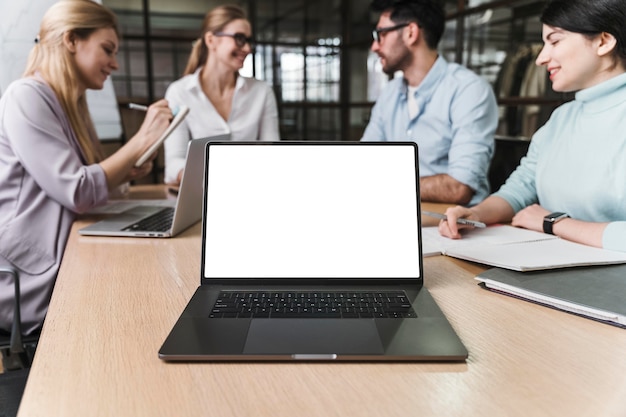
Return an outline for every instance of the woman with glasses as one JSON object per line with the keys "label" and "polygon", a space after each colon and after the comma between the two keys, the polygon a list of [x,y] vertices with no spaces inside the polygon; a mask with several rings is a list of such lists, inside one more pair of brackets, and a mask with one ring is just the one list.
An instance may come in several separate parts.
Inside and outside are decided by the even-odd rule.
{"label": "woman with glasses", "polygon": [[261,81],[239,75],[239,70],[243,67],[244,61],[254,47],[251,35],[251,26],[244,12],[239,6],[225,5],[216,8],[207,13],[203,22],[202,35],[195,43],[183,77],[170,85],[165,96],[172,108],[183,104],[190,108],[190,113],[165,142],[165,183],[179,184],[184,169],[188,140],[229,133],[234,141],[267,140],[279,140],[278,115],[275,97],[269,85]]}

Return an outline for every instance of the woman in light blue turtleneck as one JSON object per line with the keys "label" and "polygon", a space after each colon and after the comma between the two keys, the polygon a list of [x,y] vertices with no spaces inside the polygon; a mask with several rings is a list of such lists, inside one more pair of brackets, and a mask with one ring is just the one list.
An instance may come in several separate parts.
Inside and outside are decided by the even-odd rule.
{"label": "woman in light blue turtleneck", "polygon": [[459,227],[455,222],[459,216],[489,223],[510,222],[515,226],[551,233],[572,241],[613,250],[626,251],[626,24],[626,3],[622,0],[554,0],[549,2],[542,15],[544,46],[536,61],[537,65],[545,66],[549,73],[553,89],[560,92],[577,91],[574,101],[565,104],[555,110],[550,119],[533,137],[528,153],[517,169],[500,189],[478,205],[469,209],[459,206],[447,210],[448,221],[440,222],[439,230],[445,237],[460,238]]}

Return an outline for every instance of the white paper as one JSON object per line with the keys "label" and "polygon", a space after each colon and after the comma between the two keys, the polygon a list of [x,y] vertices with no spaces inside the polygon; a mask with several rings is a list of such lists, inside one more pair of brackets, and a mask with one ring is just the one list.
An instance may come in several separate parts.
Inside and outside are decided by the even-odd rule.
{"label": "white paper", "polygon": [[507,225],[496,225],[481,229],[468,230],[462,239],[450,239],[440,236],[436,227],[430,227],[422,228],[423,248],[424,256],[431,256],[439,253],[461,259],[517,271],[526,271],[550,269],[575,266],[626,263],[626,253],[606,250],[584,245],[561,239],[556,236],[537,232]]}

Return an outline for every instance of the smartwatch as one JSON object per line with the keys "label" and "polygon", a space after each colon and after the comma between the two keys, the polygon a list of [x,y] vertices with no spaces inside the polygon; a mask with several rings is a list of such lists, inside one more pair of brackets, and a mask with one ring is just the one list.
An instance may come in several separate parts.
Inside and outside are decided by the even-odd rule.
{"label": "smartwatch", "polygon": [[563,219],[571,217],[565,213],[561,212],[554,212],[545,216],[543,222],[543,231],[548,234],[553,234],[553,225]]}

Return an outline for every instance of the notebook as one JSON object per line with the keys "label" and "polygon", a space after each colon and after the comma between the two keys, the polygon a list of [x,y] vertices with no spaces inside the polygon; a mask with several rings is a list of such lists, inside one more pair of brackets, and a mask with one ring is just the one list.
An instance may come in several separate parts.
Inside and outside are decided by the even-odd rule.
{"label": "notebook", "polygon": [[595,265],[626,263],[626,253],[593,247],[569,241],[553,235],[507,225],[491,225],[482,229],[472,229],[465,231],[462,239],[449,239],[440,235],[436,227],[429,227],[423,228],[422,233],[424,243],[423,250],[424,256],[440,254],[502,268],[520,271],[531,271]]}
{"label": "notebook", "polygon": [[135,162],[135,167],[139,167],[145,163],[159,148],[165,140],[178,126],[185,118],[188,114],[190,110],[189,107],[183,105],[176,109],[176,113],[173,120],[172,120],[167,128],[162,134],[142,156]]}
{"label": "notebook", "polygon": [[199,286],[158,352],[160,358],[169,361],[355,361],[464,361],[469,353],[425,287],[421,251],[418,149],[413,142],[280,142],[212,142],[207,145],[203,213],[202,254]]}
{"label": "notebook", "polygon": [[626,327],[626,305],[623,300],[626,292],[626,265],[609,265],[607,266],[591,266],[547,271],[527,272],[518,272],[496,268],[490,269],[480,274],[476,278],[484,288],[515,297],[547,306],[620,327]]}
{"label": "notebook", "polygon": [[207,143],[212,140],[229,140],[230,134],[191,140],[188,145],[186,164],[176,200],[143,202],[139,200],[133,202],[131,208],[120,213],[111,215],[104,219],[79,230],[80,235],[134,237],[172,237],[183,231],[200,220],[202,216],[202,187],[204,164],[204,149]]}

